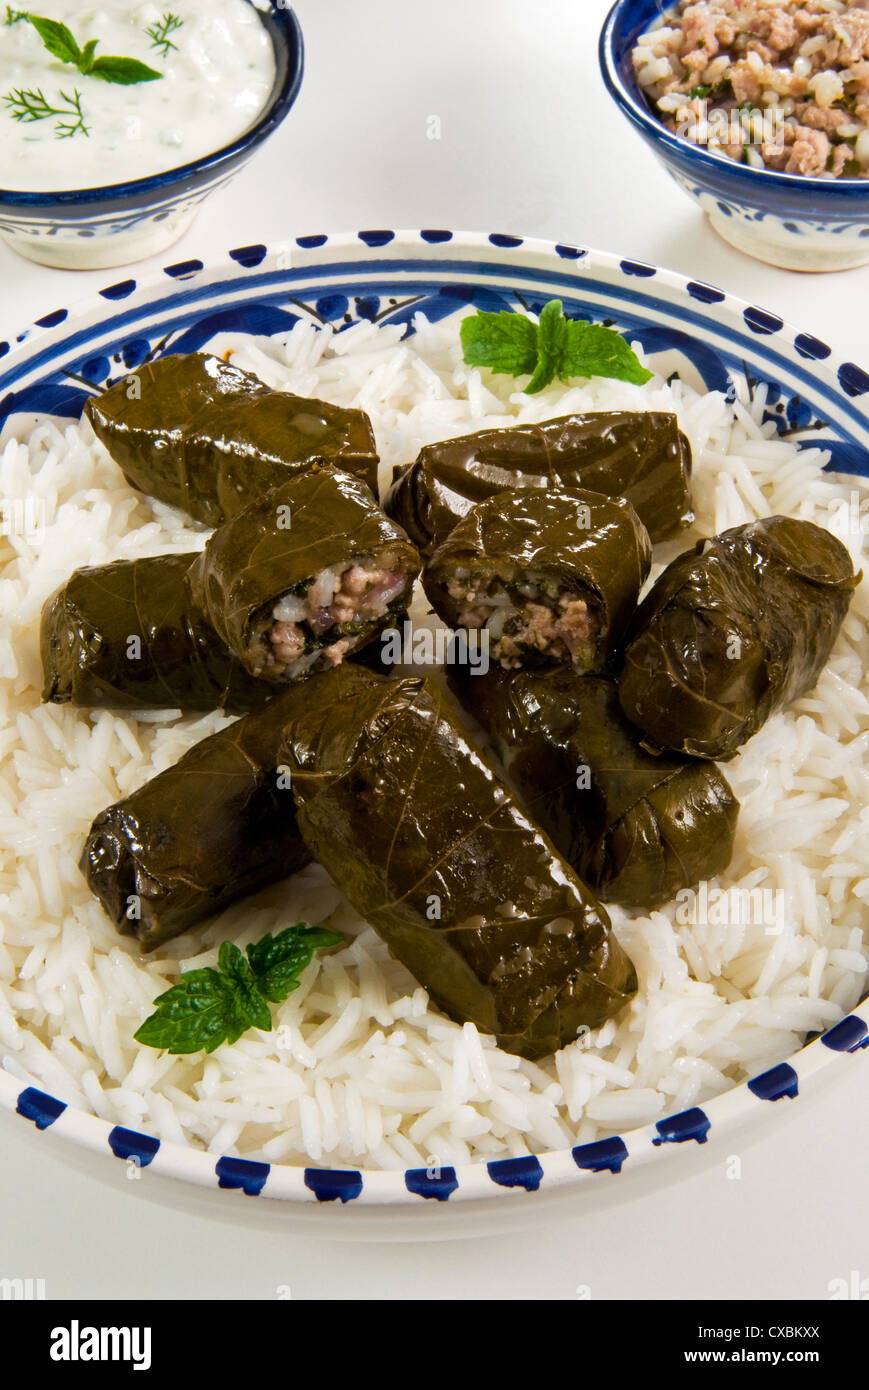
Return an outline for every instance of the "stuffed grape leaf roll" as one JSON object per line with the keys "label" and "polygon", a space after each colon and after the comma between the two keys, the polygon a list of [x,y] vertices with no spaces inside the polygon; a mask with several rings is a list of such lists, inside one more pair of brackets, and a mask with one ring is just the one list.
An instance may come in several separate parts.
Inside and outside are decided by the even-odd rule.
{"label": "stuffed grape leaf roll", "polygon": [[309,848],[355,906],[447,1014],[495,1035],[503,1048],[530,1057],[545,1055],[574,1040],[582,1027],[595,1028],[618,1011],[636,991],[636,972],[611,931],[607,913],[526,815],[460,725],[444,695],[432,681],[413,677],[382,681],[328,717],[313,705],[284,740],[285,759],[292,767],[299,828]]}
{"label": "stuffed grape leaf roll", "polygon": [[197,520],[213,526],[233,516],[253,499],[285,479],[315,468],[335,466],[364,478],[376,494],[378,457],[370,422],[363,412],[270,389],[256,377],[213,355],[197,353],[161,357],[140,367],[85,404],[85,415],[132,487],[181,509]]}
{"label": "stuffed grape leaf roll", "polygon": [[397,467],[383,506],[425,555],[438,546],[474,505],[503,490],[535,488],[582,489],[629,498],[654,543],[675,535],[692,520],[690,493],[691,450],[672,413],[628,411],[574,414],[539,423],[487,430],[425,446],[413,464]]}
{"label": "stuffed grape leaf roll", "polygon": [[847,549],[834,535],[811,522],[784,516],[773,516],[736,527],[678,557],[661,575],[640,607],[631,626],[619,687],[622,710],[643,733],[649,747],[671,749],[700,757],[729,759],[776,709],[810,690],[827,660],[861,575],[855,575]]}
{"label": "stuffed grape leaf roll", "polygon": [[341,707],[374,679],[364,670],[350,666],[314,679],[308,692],[291,686],[263,709],[250,714],[193,746],[177,763],[95,817],[79,864],[91,889],[121,933],[134,935],[145,952],[221,911],[231,903],[297,871],[311,859],[298,831],[289,770],[281,765],[278,752],[286,732],[314,698],[323,711]]}
{"label": "stuffed grape leaf roll", "polygon": [[508,673],[496,668],[481,676],[456,665],[449,680],[467,710],[485,730],[526,809],[585,882],[606,901],[646,911],[669,901],[681,890],[724,871],[731,858],[739,805],[726,779],[714,765],[649,754],[640,746],[638,733],[622,714],[615,683],[604,677],[578,676],[566,668]]}
{"label": "stuffed grape leaf roll", "polygon": [[436,612],[451,627],[486,629],[491,655],[506,668],[562,660],[585,672],[604,670],[633,613],[651,562],[651,547],[647,531],[628,500],[580,490],[534,490],[503,492],[472,508],[426,563],[422,585]]}
{"label": "stuffed grape leaf roll", "polygon": [[196,552],[125,560],[77,570],[44,606],[41,619],[40,646],[44,678],[43,701],[120,709],[179,708],[188,711],[222,708],[231,713],[242,713],[263,705],[274,688],[250,676],[206,621],[195,611],[186,588],[186,576]]}
{"label": "stuffed grape leaf roll", "polygon": [[380,510],[365,482],[340,470],[299,475],[258,499],[214,532],[190,571],[189,585],[192,602],[251,674],[268,682],[287,681],[336,664],[377,636],[406,605],[419,569],[419,556],[401,529]]}

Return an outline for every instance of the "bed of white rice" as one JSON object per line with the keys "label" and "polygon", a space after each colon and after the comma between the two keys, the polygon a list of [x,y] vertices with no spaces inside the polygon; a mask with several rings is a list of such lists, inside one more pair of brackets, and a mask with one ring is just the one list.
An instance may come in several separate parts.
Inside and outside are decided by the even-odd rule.
{"label": "bed of white rice", "polygon": [[[207,1149],[277,1161],[397,1168],[429,1162],[459,1163],[564,1147],[642,1124],[715,1095],[795,1051],[807,1033],[834,1025],[862,996],[867,962],[863,925],[869,893],[869,706],[867,683],[869,596],[861,585],[817,689],[768,723],[726,771],[742,804],[735,856],[719,886],[782,891],[785,908],[781,933],[758,923],[679,923],[673,906],[643,919],[612,910],[617,933],[638,967],[640,990],[634,1002],[597,1034],[536,1065],[499,1051],[490,1038],[445,1019],[315,865],[143,959],[115,930],[85,886],[76,864],[93,815],[176,760],[191,744],[228,722],[224,715],[134,717],[39,704],[38,614],[46,597],[77,566],[201,545],[204,536],[176,513],[134,494],[86,426],[46,419],[7,443],[0,457],[0,495],[42,507],[43,534],[0,537],[0,1065],[19,1078],[110,1121]],[[604,380],[527,398],[505,377],[492,378],[461,364],[456,318],[432,327],[423,320],[406,343],[399,327],[359,324],[338,336],[304,322],[282,339],[217,338],[212,345],[274,386],[365,408],[373,421],[386,476],[427,442],[476,429],[589,409],[674,409],[694,449],[697,531],[708,534],[759,515],[781,511],[811,518],[835,530],[864,567],[862,530],[847,521],[855,483],[820,474],[824,453],[798,450],[761,424],[764,388],[729,407],[721,396],[657,378],[642,388]],[[316,960],[286,1003],[274,1009],[274,1032],[253,1032],[205,1057],[174,1058],[132,1042],[155,997],[185,969],[214,963],[222,938],[246,942],[300,919],[328,923],[349,936],[345,950]],[[659,563],[682,548],[679,542],[655,553]]]}

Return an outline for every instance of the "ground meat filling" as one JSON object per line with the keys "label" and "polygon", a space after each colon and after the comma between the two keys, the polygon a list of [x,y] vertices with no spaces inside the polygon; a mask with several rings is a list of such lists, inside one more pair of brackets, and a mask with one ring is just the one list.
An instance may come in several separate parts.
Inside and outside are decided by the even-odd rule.
{"label": "ground meat filling", "polygon": [[264,634],[262,670],[272,675],[296,675],[316,664],[337,666],[358,643],[357,639],[369,625],[389,613],[393,604],[402,598],[408,583],[408,574],[390,566],[359,559],[347,567],[326,570],[283,597],[275,604]]}
{"label": "ground meat filling", "polygon": [[506,669],[518,669],[531,660],[543,658],[571,662],[580,669],[588,669],[593,665],[598,624],[586,598],[544,580],[505,584],[497,578],[460,574],[448,583],[449,596],[461,605],[458,622],[461,627],[487,630],[489,635],[491,655]]}
{"label": "ground meat filling", "polygon": [[869,0],[684,0],[667,11],[638,40],[631,56],[638,81],[669,130],[752,167],[823,178],[869,178]]}

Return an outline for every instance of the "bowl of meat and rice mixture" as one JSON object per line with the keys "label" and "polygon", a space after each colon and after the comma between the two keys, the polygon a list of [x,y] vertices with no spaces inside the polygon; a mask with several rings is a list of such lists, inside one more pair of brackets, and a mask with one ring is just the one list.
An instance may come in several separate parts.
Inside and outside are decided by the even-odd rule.
{"label": "bowl of meat and rice mixture", "polygon": [[846,269],[869,262],[869,6],[862,0],[687,0],[665,7],[660,0],[617,0],[606,21],[600,39],[600,65],[610,94],[683,190],[701,207],[715,230],[733,246],[762,261],[788,269],[814,271]]}

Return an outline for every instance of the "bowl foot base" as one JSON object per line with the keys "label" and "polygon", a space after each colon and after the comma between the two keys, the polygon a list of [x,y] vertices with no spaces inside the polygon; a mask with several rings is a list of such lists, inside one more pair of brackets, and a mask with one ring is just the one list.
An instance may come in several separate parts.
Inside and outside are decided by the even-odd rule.
{"label": "bowl foot base", "polygon": [[89,237],[61,233],[57,236],[30,236],[25,233],[2,233],[2,240],[24,259],[55,268],[89,270],[110,268],[138,261],[161,252],[176,242],[192,225],[197,209],[193,208],[159,221],[149,221],[128,230]]}
{"label": "bowl foot base", "polygon": [[830,245],[823,245],[809,237],[783,231],[780,235],[766,223],[757,224],[757,228],[734,216],[726,216],[719,212],[707,210],[706,215],[712,227],[726,242],[740,251],[768,264],[786,269],[805,272],[825,272],[851,269],[869,263],[869,238],[862,238],[857,246],[833,236],[828,238]]}

